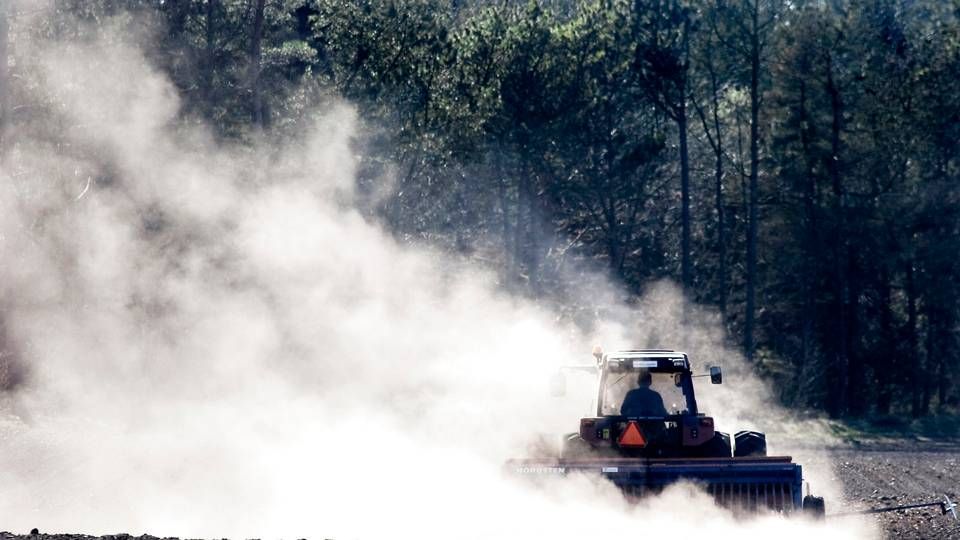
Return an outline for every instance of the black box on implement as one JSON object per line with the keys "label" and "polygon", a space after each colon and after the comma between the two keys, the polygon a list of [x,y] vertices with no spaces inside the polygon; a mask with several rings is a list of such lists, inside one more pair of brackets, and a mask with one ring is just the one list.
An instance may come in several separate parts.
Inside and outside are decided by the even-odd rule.
{"label": "black box on implement", "polygon": [[[598,475],[612,482],[630,498],[658,492],[669,484],[687,481],[702,487],[722,506],[751,511],[770,510],[780,512],[803,510],[817,516],[824,515],[823,498],[803,495],[802,467],[789,457],[767,457],[765,434],[743,430],[733,436],[714,430],[714,419],[699,412],[695,396],[692,372],[687,354],[670,350],[634,350],[605,354],[595,349],[596,365],[567,367],[563,369],[590,372],[597,380],[596,416],[581,419],[579,432],[564,436],[559,456],[555,458],[510,460],[507,466],[520,476],[535,477],[576,474]],[[562,371],[551,385],[555,396],[565,393],[565,378]],[[712,367],[708,376],[713,384],[723,383],[720,367]]]}

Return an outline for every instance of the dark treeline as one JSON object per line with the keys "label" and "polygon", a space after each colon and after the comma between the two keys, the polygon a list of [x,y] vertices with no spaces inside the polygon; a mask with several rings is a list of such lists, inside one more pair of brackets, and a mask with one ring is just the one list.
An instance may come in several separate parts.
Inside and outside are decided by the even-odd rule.
{"label": "dark treeline", "polygon": [[616,0],[531,2],[463,0],[55,0],[45,7],[10,8],[0,23],[2,118],[0,134],[7,134],[33,99],[16,81],[29,81],[30,59],[17,57],[20,34],[66,38],[125,23],[143,34],[155,34],[151,60],[167,72],[183,94],[185,122],[208,121],[224,139],[295,137],[306,129],[306,113],[336,94],[356,105],[363,121],[361,187],[369,210],[406,242],[429,242],[496,265],[507,288],[536,297],[575,287],[580,272],[601,270],[633,294],[655,279],[674,278],[694,302],[715,306],[757,370],[774,380],[786,404],[827,410],[831,415],[924,414],[955,409],[959,399],[960,340],[960,2],[939,0]]}

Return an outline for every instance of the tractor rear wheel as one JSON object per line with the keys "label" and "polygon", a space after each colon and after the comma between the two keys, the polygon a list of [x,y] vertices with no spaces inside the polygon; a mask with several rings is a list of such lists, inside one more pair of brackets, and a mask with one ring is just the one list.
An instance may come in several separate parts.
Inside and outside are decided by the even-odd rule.
{"label": "tractor rear wheel", "polygon": [[767,452],[765,434],[753,431],[743,431],[736,433],[734,439],[734,457],[766,456]]}
{"label": "tractor rear wheel", "polygon": [[729,433],[716,432],[713,437],[706,443],[700,446],[698,454],[702,457],[731,457],[732,453]]}
{"label": "tractor rear wheel", "polygon": [[823,519],[825,516],[825,505],[824,498],[810,495],[808,495],[803,498],[802,505],[802,512],[806,515],[816,519]]}

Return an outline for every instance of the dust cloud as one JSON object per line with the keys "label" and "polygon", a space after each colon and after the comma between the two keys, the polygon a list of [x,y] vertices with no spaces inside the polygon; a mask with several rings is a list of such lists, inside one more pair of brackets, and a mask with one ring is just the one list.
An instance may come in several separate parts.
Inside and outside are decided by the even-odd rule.
{"label": "dust cloud", "polygon": [[[654,288],[640,309],[625,309],[591,336],[560,322],[547,308],[501,293],[493,275],[425,248],[402,247],[353,205],[359,119],[347,104],[332,102],[316,112],[312,135],[279,148],[265,143],[250,147],[216,144],[204,128],[178,124],[179,99],[172,84],[146,61],[142,49],[104,38],[83,43],[43,44],[40,89],[54,106],[42,129],[22,130],[0,170],[0,298],[9,336],[28,369],[26,382],[0,402],[0,511],[5,529],[248,538],[584,538],[641,534],[689,537],[863,538],[875,534],[860,521],[818,523],[772,516],[737,521],[690,486],[676,486],[660,496],[630,506],[609,484],[575,477],[537,489],[504,476],[503,460],[522,456],[534,433],[572,431],[584,406],[576,400],[550,401],[546,383],[556,366],[583,363],[595,341],[613,346],[685,346],[705,363],[720,363],[727,369],[730,388],[704,398],[719,421],[758,423],[757,410],[770,410],[768,391],[751,376],[707,320],[677,326],[678,293],[666,285]],[[55,121],[62,143],[38,136]]]}

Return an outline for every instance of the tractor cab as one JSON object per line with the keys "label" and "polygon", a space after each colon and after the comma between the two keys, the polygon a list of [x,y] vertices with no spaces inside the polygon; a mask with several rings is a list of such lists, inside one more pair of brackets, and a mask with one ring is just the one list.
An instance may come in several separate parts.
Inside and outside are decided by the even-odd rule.
{"label": "tractor cab", "polygon": [[[603,355],[600,360],[600,371],[599,394],[597,400],[597,416],[639,416],[660,417],[697,414],[697,408],[688,359],[684,353],[653,353],[638,351],[627,351],[608,355]],[[641,414],[633,414],[623,410],[630,392],[644,389],[662,399],[663,411],[658,414],[650,407],[634,409]]]}
{"label": "tractor cab", "polygon": [[[646,456],[722,457],[731,455],[729,436],[714,432],[713,419],[699,413],[695,396],[693,378],[689,360],[685,353],[668,350],[629,350],[606,354],[596,351],[598,386],[596,416],[581,419],[579,433],[570,435],[564,443],[564,454],[569,456],[611,452],[629,457]],[[715,385],[723,381],[720,368],[711,368],[710,379]]]}

